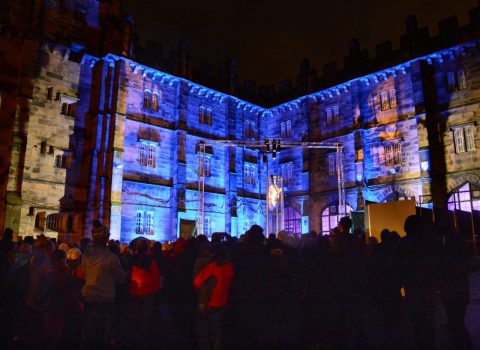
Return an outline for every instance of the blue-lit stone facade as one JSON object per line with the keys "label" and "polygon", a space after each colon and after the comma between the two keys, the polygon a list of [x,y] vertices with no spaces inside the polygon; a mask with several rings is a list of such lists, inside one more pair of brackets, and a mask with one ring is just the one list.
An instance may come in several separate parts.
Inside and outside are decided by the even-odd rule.
{"label": "blue-lit stone facade", "polygon": [[[432,203],[430,148],[426,119],[433,113],[455,125],[472,124],[475,128],[475,143],[478,139],[476,103],[465,105],[465,99],[476,101],[477,93],[468,87],[474,84],[475,71],[468,68],[468,62],[474,61],[477,44],[471,43],[421,58],[306,96],[270,109],[265,109],[182,79],[149,68],[127,59],[111,55],[101,60],[118,72],[118,87],[117,118],[124,122],[115,127],[116,153],[112,165],[117,170],[118,186],[110,193],[120,192],[119,201],[120,211],[111,213],[112,236],[128,241],[140,234],[147,234],[158,240],[168,240],[192,234],[192,224],[198,216],[198,180],[199,142],[206,141],[205,212],[206,232],[225,231],[238,236],[254,223],[265,225],[265,190],[267,166],[259,149],[222,144],[219,140],[258,141],[275,138],[283,141],[309,141],[344,144],[346,203],[352,210],[362,209],[364,200],[378,202],[415,197],[417,202]],[[268,155],[269,173],[287,176],[285,204],[299,234],[313,229],[322,232],[321,212],[327,207],[332,208],[338,204],[338,186],[336,172],[329,168],[329,157],[335,156],[335,150],[295,148],[283,148],[275,159]],[[454,170],[456,179],[465,171],[477,175],[478,147],[466,153],[468,160],[459,159],[465,155],[455,153],[451,132],[447,129],[440,135],[444,138],[447,169],[458,163]],[[459,67],[465,70],[466,86],[457,92],[449,92],[445,75]],[[431,109],[424,97],[427,77],[433,77],[437,100],[443,110]],[[146,229],[145,213],[150,213],[148,220],[153,220],[153,229]],[[446,176],[448,190],[453,190],[451,177]],[[281,172],[288,166],[289,175]]]}
{"label": "blue-lit stone facade", "polygon": [[[5,223],[21,236],[43,232],[53,236],[57,232],[76,239],[89,234],[93,219],[101,219],[110,229],[112,238],[127,242],[141,235],[161,241],[193,235],[199,210],[199,144],[204,141],[204,199],[205,233],[220,231],[239,236],[253,224],[266,225],[265,193],[268,174],[282,176],[285,186],[285,227],[296,234],[310,231],[327,232],[336,221],[339,199],[335,149],[282,148],[276,155],[262,153],[258,147],[238,146],[248,141],[258,144],[274,138],[284,144],[291,142],[341,143],[344,147],[345,200],[348,209],[361,211],[366,201],[381,202],[414,197],[420,206],[445,208],[455,206],[452,195],[468,183],[471,189],[472,210],[480,211],[480,104],[479,41],[472,41],[410,60],[398,58],[398,64],[295,99],[269,109],[141,64],[131,59],[112,54],[86,54],[81,45],[73,44],[69,47],[31,41],[29,51],[37,53],[28,57],[31,73],[29,91],[23,91],[17,106],[8,91],[0,89],[0,111],[2,116],[13,115],[11,151],[0,144],[1,153],[9,155]],[[101,20],[88,11],[84,22],[92,28]],[[65,105],[75,105],[75,113],[71,113]]]}

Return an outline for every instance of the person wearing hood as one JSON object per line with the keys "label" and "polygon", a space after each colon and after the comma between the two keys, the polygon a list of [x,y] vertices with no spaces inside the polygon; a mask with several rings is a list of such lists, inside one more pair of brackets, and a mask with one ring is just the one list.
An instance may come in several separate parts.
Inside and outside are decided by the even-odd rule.
{"label": "person wearing hood", "polygon": [[125,273],[119,261],[118,257],[107,248],[107,244],[109,237],[109,231],[97,220],[93,223],[92,236],[92,245],[87,248],[82,257],[82,267],[85,282],[82,291],[85,305],[84,308],[84,319],[80,349],[102,348],[107,346],[112,337],[112,325],[114,318],[116,287],[124,282],[125,278]]}

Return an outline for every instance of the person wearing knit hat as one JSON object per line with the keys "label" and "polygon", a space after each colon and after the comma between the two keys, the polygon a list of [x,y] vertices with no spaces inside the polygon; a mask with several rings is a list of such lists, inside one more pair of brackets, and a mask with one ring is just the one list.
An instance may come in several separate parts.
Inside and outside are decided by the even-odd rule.
{"label": "person wearing knit hat", "polygon": [[68,244],[63,242],[64,243],[59,244],[58,249],[63,251],[66,255],[67,253],[70,248]]}
{"label": "person wearing knit hat", "polygon": [[[81,250],[78,248],[74,247],[67,250],[66,255],[67,260],[77,260],[82,254]],[[60,247],[59,248],[60,250]]]}

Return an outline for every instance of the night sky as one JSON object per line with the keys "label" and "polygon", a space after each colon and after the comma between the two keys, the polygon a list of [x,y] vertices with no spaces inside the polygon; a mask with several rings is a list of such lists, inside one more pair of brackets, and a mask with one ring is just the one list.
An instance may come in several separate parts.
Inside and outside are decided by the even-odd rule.
{"label": "night sky", "polygon": [[252,80],[261,85],[275,84],[286,78],[294,78],[298,73],[300,60],[304,57],[310,60],[311,67],[321,73],[323,64],[336,60],[338,67],[342,66],[343,58],[348,52],[347,43],[350,38],[357,38],[362,49],[368,48],[370,57],[374,56],[374,45],[392,39],[394,49],[399,47],[398,37],[405,32],[405,17],[411,14],[417,15],[419,27],[429,26],[430,36],[437,35],[437,21],[456,14],[460,26],[468,22],[468,10],[478,5],[477,0],[404,0],[398,1],[372,0],[356,1],[352,0],[336,1],[303,0],[291,1],[255,0],[234,2],[215,0],[189,1],[123,0],[123,12],[132,14],[135,21],[134,31],[140,36],[140,42],[143,46],[148,38],[162,44],[165,57],[183,36],[189,37],[194,64],[198,64],[203,61],[212,64],[216,73],[230,56],[237,60],[239,78]]}

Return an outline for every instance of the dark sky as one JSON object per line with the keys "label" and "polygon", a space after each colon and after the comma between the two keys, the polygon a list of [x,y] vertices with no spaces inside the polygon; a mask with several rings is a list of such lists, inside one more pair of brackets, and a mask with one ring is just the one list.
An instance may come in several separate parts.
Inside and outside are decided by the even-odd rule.
{"label": "dark sky", "polygon": [[420,27],[429,26],[431,36],[437,35],[437,21],[455,14],[461,26],[468,22],[468,10],[478,5],[477,0],[367,0],[361,1],[347,0],[341,1],[303,0],[289,1],[257,0],[231,2],[216,0],[123,0],[123,12],[132,14],[135,20],[134,30],[140,35],[142,45],[149,39],[157,41],[163,45],[165,55],[176,46],[181,37],[187,36],[191,44],[191,53],[196,64],[202,61],[215,65],[217,71],[229,57],[236,58],[240,78],[252,80],[261,85],[274,84],[286,78],[294,78],[298,72],[300,59],[309,58],[311,66],[321,72],[323,64],[336,60],[340,67],[348,51],[347,43],[350,38],[357,38],[362,49],[367,47],[371,58],[374,54],[374,45],[392,39],[394,49],[399,47],[398,37],[404,33],[406,15],[415,14]]}

